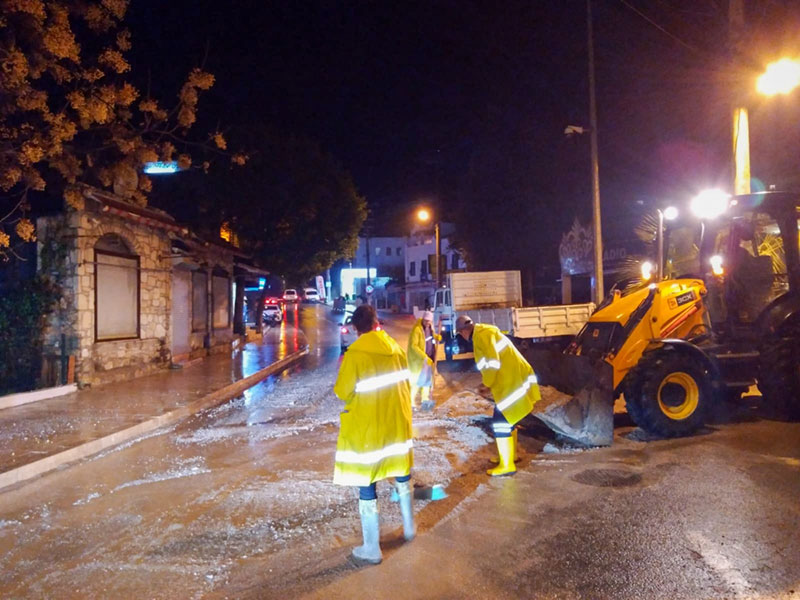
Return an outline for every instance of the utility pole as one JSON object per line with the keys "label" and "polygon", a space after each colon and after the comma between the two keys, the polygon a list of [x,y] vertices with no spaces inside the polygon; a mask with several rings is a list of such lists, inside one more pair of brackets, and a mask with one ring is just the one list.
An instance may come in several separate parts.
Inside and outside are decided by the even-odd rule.
{"label": "utility pole", "polygon": [[442,285],[441,270],[441,254],[440,231],[440,225],[437,217],[435,224],[435,241],[436,263],[436,292],[440,289]]}
{"label": "utility pole", "polygon": [[369,244],[371,229],[371,218],[368,214],[368,216],[364,223],[363,229],[365,237],[366,263],[366,284],[367,288],[365,291],[368,304],[372,304],[372,294],[367,290],[371,287],[370,266],[370,248]]}
{"label": "utility pole", "polygon": [[592,0],[587,0],[587,23],[589,74],[590,110],[591,165],[592,185],[592,194],[593,200],[592,204],[594,248],[594,269],[593,292],[594,302],[599,305],[604,299],[602,228],[599,184],[599,167],[597,133],[597,117],[595,87],[595,73],[593,37]]}

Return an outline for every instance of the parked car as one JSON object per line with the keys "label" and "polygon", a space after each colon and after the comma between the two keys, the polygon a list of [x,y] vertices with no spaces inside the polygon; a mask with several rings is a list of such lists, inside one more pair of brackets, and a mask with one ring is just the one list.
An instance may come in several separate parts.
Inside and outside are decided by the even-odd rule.
{"label": "parked car", "polygon": [[286,289],[283,294],[283,300],[288,303],[294,303],[298,302],[298,295],[296,289]]}
{"label": "parked car", "polygon": [[273,323],[278,323],[282,321],[283,317],[283,313],[279,305],[275,304],[268,304],[265,308],[263,312],[263,321]]}
{"label": "parked car", "polygon": [[352,321],[352,312],[346,312],[340,327],[340,339],[341,351],[345,352],[350,345],[358,338],[358,333]]}
{"label": "parked car", "polygon": [[[358,333],[352,321],[353,312],[346,312],[343,320],[340,326],[340,341],[341,351],[345,352],[350,345],[358,338]],[[384,320],[379,320],[379,323],[375,330],[381,330],[384,323]]]}
{"label": "parked car", "polygon": [[265,300],[265,307],[271,305],[280,305],[282,298],[276,297],[267,297]]}
{"label": "parked car", "polygon": [[318,291],[314,288],[304,288],[304,302],[314,303],[319,302],[320,297]]}

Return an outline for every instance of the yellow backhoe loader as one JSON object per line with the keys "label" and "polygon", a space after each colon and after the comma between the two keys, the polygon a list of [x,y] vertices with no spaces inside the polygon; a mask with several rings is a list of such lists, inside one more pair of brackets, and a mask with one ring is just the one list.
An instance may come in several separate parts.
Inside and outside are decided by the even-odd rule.
{"label": "yellow backhoe loader", "polygon": [[723,198],[714,208],[700,204],[692,207],[703,219],[684,219],[677,225],[656,233],[667,247],[666,258],[657,265],[653,279],[625,291],[613,290],[565,351],[557,355],[531,347],[524,350],[542,386],[551,386],[566,395],[554,402],[543,401],[533,414],[570,442],[587,446],[610,445],[613,439],[613,408],[615,399],[623,395],[627,411],[637,426],[658,437],[686,435],[704,425],[712,404],[740,394],[756,383],[765,400],[794,417],[800,416],[800,265],[798,235],[800,224],[800,194],[769,192]]}

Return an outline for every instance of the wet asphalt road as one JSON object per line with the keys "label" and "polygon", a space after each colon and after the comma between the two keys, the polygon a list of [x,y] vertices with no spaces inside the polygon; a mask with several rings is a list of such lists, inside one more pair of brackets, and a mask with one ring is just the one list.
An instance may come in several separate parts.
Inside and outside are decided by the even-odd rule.
{"label": "wet asphalt road", "polygon": [[[519,436],[525,452],[516,477],[491,481],[483,472],[490,444],[459,462],[462,473],[449,484],[447,500],[419,505],[420,536],[410,545],[397,542],[398,514],[382,503],[383,565],[357,570],[346,558],[359,536],[353,492],[330,483],[340,404],[330,391],[339,361],[338,318],[322,306],[303,306],[269,331],[269,342],[289,348],[308,342],[312,352],[294,367],[252,388],[242,397],[147,438],[0,494],[0,598],[262,598],[310,595],[325,598],[800,598],[800,426],[765,419],[756,398],[738,408],[734,416],[689,439],[642,442],[624,417],[619,420],[614,447],[575,454],[541,454],[550,435],[533,421]],[[444,374],[449,387],[437,391],[437,404],[459,389],[462,373]],[[400,341],[410,322],[405,318],[397,334]]]}

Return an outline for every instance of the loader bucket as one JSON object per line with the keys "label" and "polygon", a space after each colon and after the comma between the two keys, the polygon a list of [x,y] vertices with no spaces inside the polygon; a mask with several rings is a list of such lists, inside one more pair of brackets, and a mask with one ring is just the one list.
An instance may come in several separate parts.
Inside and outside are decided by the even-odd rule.
{"label": "loader bucket", "polygon": [[557,434],[575,444],[586,447],[611,445],[613,438],[613,371],[611,365],[603,360],[594,360],[584,356],[565,354],[560,351],[534,348],[526,350],[523,354],[535,371],[542,394],[542,400],[536,403],[531,414],[543,422]]}

